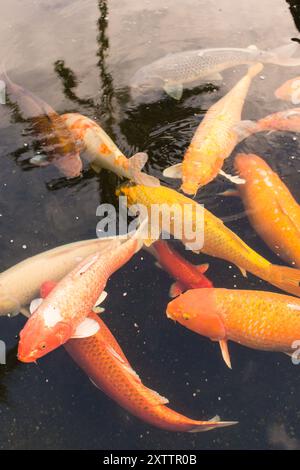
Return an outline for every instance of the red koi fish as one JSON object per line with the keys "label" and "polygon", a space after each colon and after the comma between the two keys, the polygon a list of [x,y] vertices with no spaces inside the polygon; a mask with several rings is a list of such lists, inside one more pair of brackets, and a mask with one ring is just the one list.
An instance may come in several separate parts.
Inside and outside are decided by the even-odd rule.
{"label": "red koi fish", "polygon": [[[78,339],[71,339],[65,344],[65,348],[70,355],[89,377],[93,384],[125,409],[142,420],[161,429],[178,432],[199,432],[236,424],[236,422],[221,422],[217,416],[208,421],[197,421],[180,414],[165,406],[169,401],[144,385],[140,378],[132,368],[117,341],[105,324],[94,312],[90,312],[89,317],[100,326],[97,332],[93,337]],[[42,285],[41,294],[44,298],[55,287],[55,283],[51,281]]]}
{"label": "red koi fish", "polygon": [[169,294],[172,298],[177,296],[189,289],[207,287],[213,287],[212,283],[204,274],[207,270],[209,266],[208,264],[204,264],[196,266],[190,263],[166,242],[162,240],[157,240],[152,246],[147,249],[150,253],[154,255],[157,260],[157,265],[169,273],[176,281],[171,286]]}

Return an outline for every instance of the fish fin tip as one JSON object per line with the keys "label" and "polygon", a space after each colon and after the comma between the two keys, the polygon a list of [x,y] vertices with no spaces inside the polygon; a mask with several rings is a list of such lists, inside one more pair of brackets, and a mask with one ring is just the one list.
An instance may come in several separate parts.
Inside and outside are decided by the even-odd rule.
{"label": "fish fin tip", "polygon": [[177,281],[171,285],[171,286],[169,290],[169,297],[172,298],[178,297],[184,290],[184,289],[181,283]]}
{"label": "fish fin tip", "polygon": [[196,268],[199,272],[203,274],[208,270],[210,265],[208,264],[210,263],[205,263],[203,264],[197,265]]}
{"label": "fish fin tip", "polygon": [[168,178],[177,179],[181,179],[182,177],[182,163],[178,163],[169,167],[164,170],[163,171],[163,176]]}
{"label": "fish fin tip", "polygon": [[183,84],[181,83],[178,84],[166,82],[163,87],[166,93],[172,98],[178,101],[180,100],[183,94]]}
{"label": "fish fin tip", "polygon": [[225,363],[229,369],[232,369],[231,361],[229,352],[228,348],[228,344],[227,340],[220,340],[219,343],[221,351],[222,356]]}
{"label": "fish fin tip", "polygon": [[94,320],[90,318],[85,318],[77,327],[73,335],[72,336],[73,339],[85,338],[93,336],[99,331],[100,327],[100,325]]}
{"label": "fish fin tip", "polygon": [[245,184],[245,179],[243,179],[236,175],[233,175],[225,173],[223,170],[219,170],[219,174],[230,181],[235,184]]}
{"label": "fish fin tip", "polygon": [[138,152],[129,159],[129,169],[130,175],[133,180],[136,184],[145,185],[143,186],[157,187],[161,185],[159,179],[151,175],[146,174],[141,171],[144,166],[148,160],[148,154],[144,152]]}
{"label": "fish fin tip", "polygon": [[31,315],[36,311],[43,301],[43,298],[36,298],[32,300],[29,307],[29,311]]}

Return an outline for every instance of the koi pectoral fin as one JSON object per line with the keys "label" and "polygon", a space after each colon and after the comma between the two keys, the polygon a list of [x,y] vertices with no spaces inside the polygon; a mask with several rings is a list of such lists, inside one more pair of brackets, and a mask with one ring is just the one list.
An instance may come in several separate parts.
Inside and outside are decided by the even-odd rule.
{"label": "koi pectoral fin", "polygon": [[183,92],[183,87],[182,83],[178,83],[180,84],[166,82],[163,87],[165,91],[168,95],[174,99],[179,100],[181,99]]}
{"label": "koi pectoral fin", "polygon": [[90,318],[86,318],[83,322],[79,324],[75,331],[75,332],[72,336],[73,339],[86,338],[94,335],[99,331],[100,327],[100,325],[94,320]]}
{"label": "koi pectoral fin", "polygon": [[163,176],[169,178],[177,179],[181,179],[182,177],[182,163],[178,163],[167,168],[163,171]]}
{"label": "koi pectoral fin", "polygon": [[181,283],[177,281],[172,284],[169,291],[169,296],[172,298],[174,298],[178,296],[183,292],[184,292],[185,288]]}
{"label": "koi pectoral fin", "polygon": [[139,152],[134,155],[128,160],[130,176],[135,183],[147,186],[154,187],[160,186],[160,182],[158,178],[155,177],[142,172],[141,170],[145,165],[148,159],[147,153]]}
{"label": "koi pectoral fin", "polygon": [[223,358],[225,362],[228,367],[228,368],[232,369],[230,357],[227,340],[220,340],[219,343],[222,355]]}
{"label": "koi pectoral fin", "polygon": [[230,181],[235,184],[245,184],[245,179],[243,179],[236,175],[231,175],[226,173],[222,170],[219,170],[219,174],[224,177]]}

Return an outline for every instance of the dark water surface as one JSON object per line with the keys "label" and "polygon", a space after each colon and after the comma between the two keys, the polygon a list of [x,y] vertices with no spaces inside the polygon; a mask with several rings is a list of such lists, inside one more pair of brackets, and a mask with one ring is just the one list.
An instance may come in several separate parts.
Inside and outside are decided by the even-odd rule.
{"label": "dark water surface", "polygon": [[[227,369],[221,358],[218,345],[170,322],[164,315],[171,279],[157,268],[148,254],[140,253],[114,276],[108,286],[109,296],[103,316],[145,384],[169,398],[171,407],[195,419],[209,418],[218,413],[223,419],[240,421],[237,426],[208,433],[180,434],[160,431],[134,418],[95,388],[62,348],[39,361],[37,365],[19,363],[16,358],[17,336],[25,321],[23,317],[0,318],[1,337],[9,346],[8,364],[0,367],[0,448],[5,449],[207,449],[233,449],[300,448],[299,370],[285,355],[255,351],[230,343],[233,371]],[[2,0],[0,8],[0,50],[11,78],[41,97],[60,113],[76,111],[98,120],[126,155],[146,150],[150,157],[148,171],[160,177],[163,168],[180,161],[201,117],[211,104],[226,93],[246,69],[227,70],[218,91],[209,86],[187,90],[179,104],[167,97],[153,104],[137,106],[129,100],[128,81],[139,67],[167,53],[194,48],[223,47],[246,47],[252,43],[263,49],[279,46],[292,38],[298,38],[299,17],[295,6],[282,0],[215,1],[209,0],[125,0],[121,1],[73,0]],[[55,167],[35,168],[28,162],[35,152],[33,139],[26,131],[26,127],[13,108],[1,106],[0,139],[0,265],[3,270],[25,258],[63,243],[94,237],[97,220],[95,213],[98,203],[113,201],[118,178],[104,171],[98,176],[86,166],[83,178],[69,183],[61,177]],[[296,198],[300,200],[299,173],[300,169],[299,140],[296,134],[274,134],[250,138],[238,148],[260,154],[279,172]],[[299,69],[278,67],[269,65],[253,83],[244,110],[244,116],[249,119],[261,117],[273,111],[287,108],[289,104],[275,100],[273,92],[284,81],[299,74]],[[238,270],[222,261],[210,259],[209,274],[216,286],[275,290],[250,275],[248,280],[243,279]],[[228,216],[243,212],[241,202],[233,199],[224,200],[214,194],[230,186],[219,178],[206,188],[198,199],[218,216]],[[278,262],[251,228],[246,217],[227,224],[248,243],[267,258]],[[210,258],[191,257],[199,263]]]}

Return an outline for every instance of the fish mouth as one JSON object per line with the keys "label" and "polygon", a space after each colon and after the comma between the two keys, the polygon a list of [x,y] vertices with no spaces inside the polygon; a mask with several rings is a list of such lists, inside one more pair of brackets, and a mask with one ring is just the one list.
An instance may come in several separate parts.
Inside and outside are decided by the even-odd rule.
{"label": "fish mouth", "polygon": [[18,353],[18,360],[24,363],[27,363],[36,362],[37,357],[36,357],[38,350],[33,350],[33,351],[26,355],[27,354]]}

